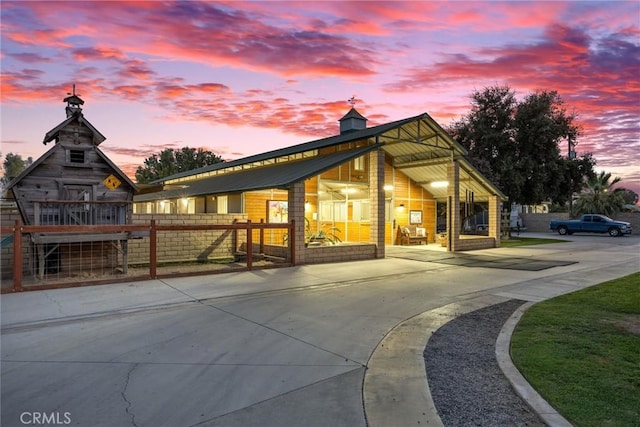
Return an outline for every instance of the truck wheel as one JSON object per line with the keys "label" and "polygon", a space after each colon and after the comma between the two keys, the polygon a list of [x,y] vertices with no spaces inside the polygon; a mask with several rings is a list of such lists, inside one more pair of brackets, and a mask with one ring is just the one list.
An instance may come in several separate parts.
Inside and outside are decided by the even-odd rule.
{"label": "truck wheel", "polygon": [[566,226],[560,226],[557,231],[560,235],[564,235],[568,234],[568,230]]}
{"label": "truck wheel", "polygon": [[619,229],[615,227],[611,227],[608,231],[609,235],[613,237],[617,237],[621,235],[620,231]]}

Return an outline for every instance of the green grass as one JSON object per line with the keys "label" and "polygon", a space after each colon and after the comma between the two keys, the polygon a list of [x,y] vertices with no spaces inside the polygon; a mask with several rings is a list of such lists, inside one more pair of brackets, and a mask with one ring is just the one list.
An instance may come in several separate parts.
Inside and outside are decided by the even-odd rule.
{"label": "green grass", "polygon": [[563,243],[567,241],[565,240],[546,238],[538,238],[516,237],[511,236],[508,240],[501,240],[500,246],[509,248],[510,247],[515,247],[524,246],[545,244],[558,243]]}
{"label": "green grass", "polygon": [[628,276],[538,303],[530,308],[523,316],[512,337],[511,354],[514,363],[525,377],[548,402],[575,426],[640,426],[640,272]]}

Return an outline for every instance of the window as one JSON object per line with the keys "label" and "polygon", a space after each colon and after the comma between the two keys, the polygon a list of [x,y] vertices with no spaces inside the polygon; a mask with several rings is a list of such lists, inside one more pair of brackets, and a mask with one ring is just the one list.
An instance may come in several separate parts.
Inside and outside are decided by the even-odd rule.
{"label": "window", "polygon": [[338,201],[336,202],[320,202],[319,210],[320,216],[320,221],[346,221],[347,213],[347,207],[345,201]]}
{"label": "window", "polygon": [[85,163],[85,151],[83,150],[69,150],[68,155],[70,155],[68,159],[70,163]]}
{"label": "window", "polygon": [[370,200],[357,200],[352,202],[353,204],[353,216],[352,220],[357,222],[364,221],[370,221]]}
{"label": "window", "polygon": [[362,171],[365,170],[365,160],[364,156],[362,156],[355,159],[354,160],[354,169],[358,171]]}

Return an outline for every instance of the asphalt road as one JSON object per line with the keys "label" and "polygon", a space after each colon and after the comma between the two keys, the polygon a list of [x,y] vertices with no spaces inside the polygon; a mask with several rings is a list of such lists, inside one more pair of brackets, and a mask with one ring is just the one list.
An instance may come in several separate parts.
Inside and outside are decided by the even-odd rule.
{"label": "asphalt road", "polygon": [[[401,403],[385,400],[390,387],[403,388],[402,374],[408,374],[402,345],[392,349],[396,362],[380,368],[371,363],[386,341],[407,320],[450,304],[470,301],[515,298],[533,302],[640,271],[640,236],[613,238],[607,236],[572,235],[567,243],[472,252],[487,257],[514,257],[532,261],[567,261],[572,263],[539,270],[474,267],[403,258],[306,266],[279,269],[2,295],[1,300],[1,425],[6,427],[38,424],[94,426],[341,426],[387,425],[384,407],[402,408]],[[425,395],[403,403],[422,413]],[[393,424],[403,426],[410,410],[394,414]],[[426,341],[428,332],[417,322],[411,332]],[[413,339],[419,349],[421,340]]]}

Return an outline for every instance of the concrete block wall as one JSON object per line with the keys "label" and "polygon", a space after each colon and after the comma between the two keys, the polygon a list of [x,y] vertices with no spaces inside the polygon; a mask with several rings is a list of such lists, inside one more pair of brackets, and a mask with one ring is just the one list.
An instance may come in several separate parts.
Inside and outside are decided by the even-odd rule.
{"label": "concrete block wall", "polygon": [[468,251],[484,249],[488,249],[498,247],[500,247],[496,245],[496,239],[492,237],[468,237],[463,236],[459,239],[457,245],[458,251]]}
{"label": "concrete block wall", "polygon": [[305,264],[312,264],[336,262],[376,259],[376,244],[340,244],[338,245],[333,245],[313,247],[309,247],[305,249]]}
{"label": "concrete block wall", "polygon": [[[204,261],[208,260],[233,257],[237,246],[246,241],[246,234],[243,230],[237,232],[238,242],[234,241],[234,230],[213,230],[211,231],[158,231],[157,248],[158,262],[187,261]],[[156,225],[224,225],[231,224],[234,220],[246,221],[247,217],[243,214],[133,214],[133,224],[149,224],[152,219],[156,219]],[[140,263],[144,264],[149,262],[149,239],[147,237],[140,239],[129,240],[129,263]]]}

